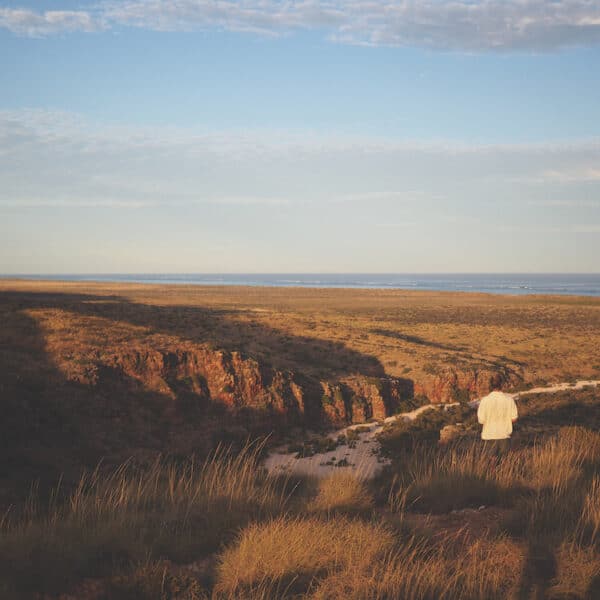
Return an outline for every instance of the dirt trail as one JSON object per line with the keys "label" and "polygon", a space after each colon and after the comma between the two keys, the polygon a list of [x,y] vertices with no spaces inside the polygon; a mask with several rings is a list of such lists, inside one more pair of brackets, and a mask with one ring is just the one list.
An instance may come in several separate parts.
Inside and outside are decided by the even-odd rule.
{"label": "dirt trail", "polygon": [[[408,412],[386,418],[383,423],[375,422],[351,425],[327,435],[334,440],[341,435],[346,435],[348,431],[356,430],[357,439],[353,447],[347,445],[339,446],[334,450],[303,458],[295,458],[295,454],[288,453],[284,447],[276,449],[264,460],[264,466],[270,473],[277,474],[283,473],[299,475],[310,475],[318,477],[325,477],[340,468],[351,469],[358,477],[369,479],[375,476],[390,460],[379,456],[379,444],[376,437],[383,429],[385,425],[399,420],[412,421],[428,410],[445,410],[449,407],[458,405],[459,403],[429,404]],[[587,387],[600,387],[600,380],[581,380],[574,383],[560,383],[545,387],[537,387],[513,394],[515,398],[528,394],[553,393],[570,390],[580,390]],[[476,408],[481,400],[477,399],[469,403],[471,407]],[[336,466],[343,459],[343,465]]]}

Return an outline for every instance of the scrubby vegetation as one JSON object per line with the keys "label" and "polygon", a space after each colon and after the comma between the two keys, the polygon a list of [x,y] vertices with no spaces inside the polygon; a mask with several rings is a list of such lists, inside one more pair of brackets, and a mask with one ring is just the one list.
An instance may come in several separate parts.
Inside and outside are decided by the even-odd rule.
{"label": "scrubby vegetation", "polygon": [[[390,291],[306,290],[129,286],[0,282],[0,389],[5,410],[0,428],[3,466],[0,505],[13,507],[0,513],[0,600],[325,600],[600,599],[600,418],[598,389],[522,398],[512,451],[498,461],[483,452],[473,412],[465,406],[479,373],[506,367],[530,383],[598,376],[599,300],[593,299],[424,294]],[[328,479],[269,477],[260,466],[260,445],[210,452],[217,440],[239,441],[258,434],[273,415],[241,410],[234,423],[216,399],[234,393],[231,381],[207,391],[207,379],[182,371],[179,378],[154,377],[152,351],[168,362],[171,351],[208,345],[229,361],[234,350],[258,362],[244,380],[251,389],[255,375],[281,386],[291,400],[294,390],[280,375],[292,370],[308,391],[329,409],[344,404],[345,395],[336,387],[325,397],[318,380],[352,379],[358,373],[375,392],[392,376],[404,378],[406,397],[398,398],[397,410],[410,410],[427,401],[441,371],[456,366],[456,377],[440,382],[452,389],[457,408],[426,411],[411,423],[396,421],[380,434],[383,454],[393,460],[373,482],[357,478],[350,468],[335,469]],[[289,451],[306,456],[360,443],[358,428],[335,440],[321,434]],[[115,372],[113,352],[133,347],[150,356],[138,379]],[[20,502],[20,492],[36,479],[41,482],[27,503]],[[82,466],[95,465],[101,455],[106,462],[77,482]],[[440,429],[453,426],[455,435],[440,441]],[[158,451],[171,451],[171,458],[152,461]],[[58,472],[65,472],[64,482],[57,487]],[[117,466],[129,454],[137,459]],[[345,458],[330,461],[349,467]],[[46,490],[56,487],[48,502]]]}
{"label": "scrubby vegetation", "polygon": [[105,474],[98,470],[82,478],[78,487],[62,501],[53,500],[47,509],[37,506],[33,497],[21,514],[12,518],[9,512],[3,520],[0,541],[0,598],[30,598],[41,592],[59,593],[85,577],[105,577],[148,561],[168,559],[178,562],[191,561],[214,553],[240,527],[252,520],[279,514],[283,511],[287,492],[284,484],[264,475],[257,466],[260,447],[247,448],[237,455],[220,450],[202,464],[189,463],[182,466],[158,460],[149,468],[139,469],[128,463],[111,473]]}
{"label": "scrubby vegetation", "polygon": [[475,412],[465,404],[446,407],[441,406],[437,409],[428,410],[423,412],[411,421],[399,419],[386,426],[378,437],[382,450],[383,456],[394,457],[400,452],[437,444],[440,439],[440,432],[444,426],[460,424],[464,430],[475,431],[476,419]]}
{"label": "scrubby vegetation", "polygon": [[221,451],[203,464],[178,466],[161,461],[142,471],[129,463],[110,475],[96,472],[84,478],[75,492],[44,510],[31,504],[19,516],[4,518],[0,540],[0,588],[3,598],[56,598],[60,592],[72,594],[63,598],[166,600],[249,599],[392,599],[597,598],[600,590],[600,433],[581,427],[566,427],[531,444],[522,444],[498,461],[486,453],[478,442],[465,438],[446,447],[428,444],[398,451],[390,468],[372,482],[365,482],[345,470],[320,481],[281,479],[267,477],[257,462],[258,449],[247,449],[237,456]]}

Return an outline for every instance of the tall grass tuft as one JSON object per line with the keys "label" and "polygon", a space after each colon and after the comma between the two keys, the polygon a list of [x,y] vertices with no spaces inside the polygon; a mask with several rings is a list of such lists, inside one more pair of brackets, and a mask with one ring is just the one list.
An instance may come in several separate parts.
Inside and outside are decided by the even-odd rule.
{"label": "tall grass tuft", "polygon": [[[147,469],[129,463],[108,474],[98,470],[83,477],[78,487],[63,501],[53,500],[44,511],[32,500],[18,518],[6,513],[0,521],[0,598],[21,599],[62,592],[86,577],[98,578],[115,599],[148,600],[280,600],[286,598],[372,600],[432,600],[524,598],[600,598],[600,433],[570,427],[526,447],[516,448],[499,460],[485,453],[481,443],[465,441],[441,448],[426,447],[398,454],[391,471],[383,474],[375,486],[344,470],[320,481],[271,478],[259,466],[260,447],[247,447],[240,455],[221,449],[206,462],[179,464],[159,459]],[[489,511],[464,511],[454,515],[430,516],[480,504],[503,506]]]}
{"label": "tall grass tuft", "polygon": [[461,598],[484,600],[499,600],[513,596],[518,586],[518,579],[523,560],[523,554],[517,546],[503,537],[464,545],[462,553],[455,552],[456,540],[444,540],[435,547],[414,538],[405,541],[397,550],[376,563],[362,562],[353,569],[334,573],[320,581],[310,600],[323,600],[337,598],[348,600],[455,600]]}
{"label": "tall grass tuft", "polygon": [[363,514],[368,512],[374,505],[373,498],[363,480],[352,472],[336,472],[320,481],[316,497],[308,505],[308,510],[317,512],[330,513]]}
{"label": "tall grass tuft", "polygon": [[129,462],[108,475],[98,470],[83,477],[74,492],[62,503],[53,502],[47,511],[33,507],[17,520],[5,519],[0,537],[0,597],[27,598],[38,592],[61,592],[83,577],[101,577],[149,559],[168,558],[175,561],[191,560],[213,552],[241,526],[254,519],[262,519],[280,513],[286,505],[286,488],[257,469],[261,447],[251,446],[236,455],[222,448],[205,462],[180,465],[159,458],[148,468],[139,468]]}
{"label": "tall grass tuft", "polygon": [[308,592],[321,577],[340,571],[349,572],[367,564],[374,564],[392,550],[394,543],[393,533],[381,524],[365,522],[342,517],[323,519],[314,517],[306,518],[280,517],[265,523],[255,523],[243,530],[234,544],[225,550],[220,558],[215,589],[216,594],[250,595],[255,587],[259,588],[267,583],[297,594]]}
{"label": "tall grass tuft", "polygon": [[388,495],[390,508],[397,511],[399,507],[426,512],[443,513],[453,510],[481,505],[496,505],[511,506],[520,497],[535,495],[540,502],[545,498],[558,499],[564,494],[573,498],[574,491],[585,477],[585,471],[600,461],[600,435],[579,427],[564,427],[555,438],[538,442],[531,447],[513,450],[498,461],[487,453],[481,443],[461,442],[441,448],[426,445],[411,452],[400,453],[395,459],[395,475]]}

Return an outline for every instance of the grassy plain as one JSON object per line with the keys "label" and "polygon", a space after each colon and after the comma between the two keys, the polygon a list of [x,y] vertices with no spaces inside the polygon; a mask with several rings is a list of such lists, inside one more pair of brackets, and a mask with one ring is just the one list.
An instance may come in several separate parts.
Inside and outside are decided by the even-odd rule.
{"label": "grassy plain", "polygon": [[[341,470],[329,479],[269,477],[259,465],[260,450],[254,445],[240,453],[221,450],[204,460],[133,460],[86,474],[77,486],[65,481],[59,488],[57,473],[47,468],[49,481],[57,490],[48,499],[34,491],[27,502],[10,507],[0,519],[0,598],[47,600],[353,599],[394,600],[592,599],[600,597],[600,391],[596,389],[522,398],[513,451],[498,462],[483,453],[473,418],[460,414],[465,434],[443,447],[429,433],[445,424],[429,415],[415,422],[410,448],[401,443],[406,429],[390,430],[384,444],[394,461],[375,481],[364,482]],[[272,366],[325,378],[355,373],[407,377],[418,383],[451,366],[505,365],[519,371],[528,383],[600,377],[600,299],[386,291],[122,285],[115,284],[0,281],[0,398],[23,403],[21,417],[7,404],[3,426],[1,475],[31,480],[25,456],[66,467],[85,456],[91,464],[98,457],[86,447],[87,438],[104,439],[110,452],[111,432],[120,429],[135,447],[138,421],[146,428],[155,416],[156,428],[143,433],[148,457],[160,451],[163,442],[160,418],[144,390],[131,390],[135,404],[112,404],[111,387],[103,388],[101,409],[85,405],[86,372],[98,357],[125,347],[174,347],[200,343],[239,352]],[[54,401],[46,413],[38,398]],[[12,454],[19,444],[32,454]],[[77,431],[74,414],[85,426]],[[119,411],[133,411],[125,420]]]}
{"label": "grassy plain", "polygon": [[522,372],[527,381],[551,381],[600,376],[600,359],[597,351],[600,340],[600,299],[588,297],[512,296],[439,292],[379,290],[187,286],[19,281],[0,281],[4,344],[26,344],[10,312],[27,316],[42,335],[44,348],[58,367],[70,374],[83,370],[96,351],[124,344],[181,342],[210,343],[219,348],[239,351],[278,368],[299,371],[324,378],[352,372],[383,374],[423,381],[448,366],[467,368],[501,364]]}
{"label": "grassy plain", "polygon": [[13,599],[58,598],[65,600],[246,600],[315,599],[395,600],[594,599],[600,594],[600,433],[580,426],[563,428],[526,447],[518,448],[496,462],[476,441],[466,440],[443,448],[427,445],[410,453],[399,453],[393,465],[375,481],[366,483],[343,471],[323,480],[270,478],[258,466],[255,448],[234,456],[223,451],[204,463],[172,465],[161,461],[144,470],[129,464],[106,476],[88,475],[64,502],[52,502],[48,508],[31,505],[19,518],[7,515],[0,526],[0,596]]}

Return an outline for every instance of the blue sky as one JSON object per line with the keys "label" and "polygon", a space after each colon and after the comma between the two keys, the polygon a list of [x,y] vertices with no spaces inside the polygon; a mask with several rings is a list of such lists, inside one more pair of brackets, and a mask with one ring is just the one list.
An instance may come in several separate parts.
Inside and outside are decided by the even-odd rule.
{"label": "blue sky", "polygon": [[146,0],[81,2],[53,1],[0,3],[0,273],[129,272],[500,272],[535,271],[598,272],[600,251],[600,3],[581,0],[370,2],[248,0],[227,2]]}

